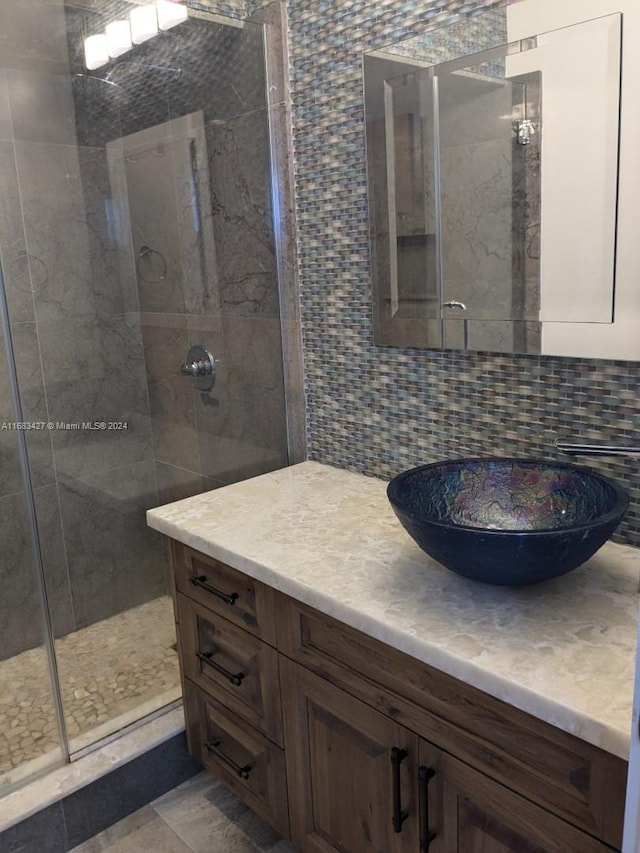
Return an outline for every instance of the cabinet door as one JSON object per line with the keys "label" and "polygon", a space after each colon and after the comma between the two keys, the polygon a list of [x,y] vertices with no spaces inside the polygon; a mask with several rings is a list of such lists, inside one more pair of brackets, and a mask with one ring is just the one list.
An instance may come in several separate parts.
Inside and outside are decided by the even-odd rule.
{"label": "cabinet door", "polygon": [[612,849],[448,754],[421,740],[419,770],[421,811],[420,850],[430,853],[606,853],[610,853]]}
{"label": "cabinet door", "polygon": [[418,850],[417,801],[417,736],[373,709],[287,659],[281,656],[281,680],[284,698],[285,744],[292,830],[292,839],[303,853],[395,853]]}

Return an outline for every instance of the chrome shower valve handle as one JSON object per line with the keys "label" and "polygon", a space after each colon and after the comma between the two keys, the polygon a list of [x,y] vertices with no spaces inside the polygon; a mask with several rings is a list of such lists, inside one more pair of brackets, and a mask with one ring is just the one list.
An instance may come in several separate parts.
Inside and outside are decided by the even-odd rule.
{"label": "chrome shower valve handle", "polygon": [[200,345],[193,345],[188,352],[186,363],[181,364],[181,374],[192,377],[197,390],[204,391],[210,391],[214,384],[216,371],[215,361],[211,353],[204,347]]}

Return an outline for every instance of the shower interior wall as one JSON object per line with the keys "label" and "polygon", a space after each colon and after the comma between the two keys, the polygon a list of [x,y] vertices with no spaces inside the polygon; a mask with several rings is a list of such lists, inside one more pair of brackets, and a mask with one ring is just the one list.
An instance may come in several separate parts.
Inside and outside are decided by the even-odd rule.
{"label": "shower interior wall", "polygon": [[[127,4],[103,4],[100,14],[60,0],[13,0],[0,6],[0,245],[25,420],[58,426],[26,432],[54,633],[58,637],[166,593],[165,555],[160,540],[145,526],[145,509],[287,464],[287,451],[278,298],[272,222],[262,29],[191,20],[106,66],[102,78],[87,75],[82,63],[82,37],[97,30]],[[42,642],[37,586],[23,572],[32,550],[13,431],[0,429],[0,541],[11,544],[1,560],[3,595],[0,604],[0,660]],[[202,116],[205,137],[187,189],[178,187],[175,145],[164,137],[141,158],[125,155],[126,140],[151,127],[172,128],[172,122],[192,113]],[[211,348],[217,360],[217,382],[211,394],[199,394],[178,369],[194,341]],[[139,277],[141,244],[158,249],[168,269],[151,264],[150,285]],[[209,208],[196,210],[192,192],[200,169],[210,177]],[[137,188],[135,205],[117,192],[117,161]],[[6,377],[0,375],[0,421],[14,422]],[[123,430],[62,429],[59,425],[101,421],[127,423]],[[214,255],[201,251],[207,233],[214,243]],[[194,254],[202,260],[194,271]]]}

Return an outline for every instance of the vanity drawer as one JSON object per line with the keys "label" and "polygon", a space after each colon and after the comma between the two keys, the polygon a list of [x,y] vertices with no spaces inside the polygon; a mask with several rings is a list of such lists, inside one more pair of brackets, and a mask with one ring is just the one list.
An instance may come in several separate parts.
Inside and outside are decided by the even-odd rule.
{"label": "vanity drawer", "polygon": [[621,843],[627,764],[623,760],[527,714],[327,616],[284,596],[278,596],[278,643],[283,653],[460,759],[578,827],[617,848]]}
{"label": "vanity drawer", "polygon": [[279,700],[279,682],[277,652],[273,648],[207,608],[178,593],[177,597],[178,627],[185,676],[210,695],[218,699],[239,716],[279,745],[283,743],[282,721]]}
{"label": "vanity drawer", "polygon": [[173,562],[176,588],[180,592],[269,643],[275,645],[274,593],[272,589],[251,578],[220,561],[206,556],[186,546],[173,542]]}
{"label": "vanity drawer", "polygon": [[191,754],[209,771],[224,781],[244,802],[286,838],[290,838],[284,752],[262,735],[245,724],[238,724],[233,715],[223,704],[208,695],[186,680],[185,685],[185,703],[188,710],[187,736]]}

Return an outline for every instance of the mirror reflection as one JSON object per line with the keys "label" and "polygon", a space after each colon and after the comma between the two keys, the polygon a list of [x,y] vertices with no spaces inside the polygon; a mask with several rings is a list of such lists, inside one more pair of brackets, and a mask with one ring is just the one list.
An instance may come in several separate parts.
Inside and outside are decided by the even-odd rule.
{"label": "mirror reflection", "polygon": [[[526,31],[527,15],[512,16],[515,8],[493,10],[468,21],[430,31],[423,36],[364,57],[366,123],[372,253],[374,326],[376,344],[523,353],[554,352],[544,346],[554,324],[613,324],[618,165],[621,56],[621,14],[613,14],[543,32]],[[526,11],[536,0],[517,4]]]}

